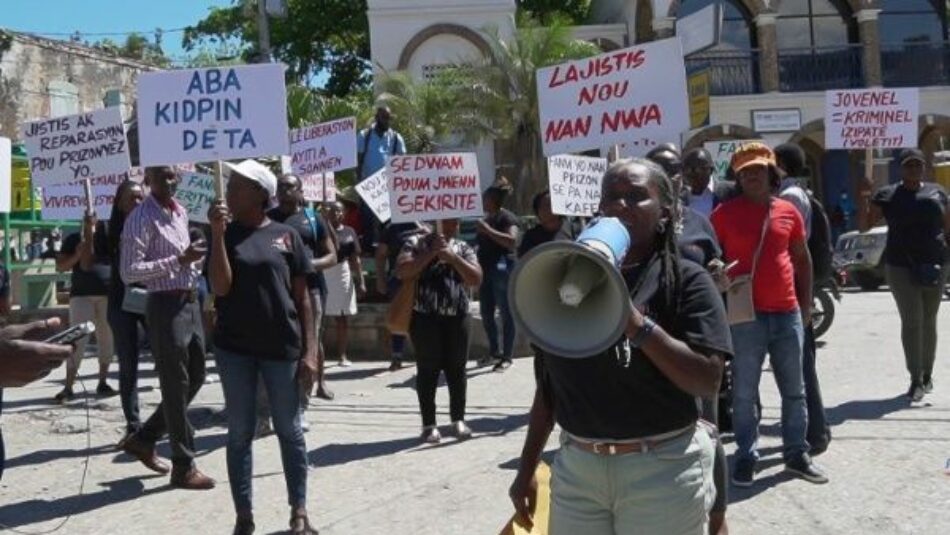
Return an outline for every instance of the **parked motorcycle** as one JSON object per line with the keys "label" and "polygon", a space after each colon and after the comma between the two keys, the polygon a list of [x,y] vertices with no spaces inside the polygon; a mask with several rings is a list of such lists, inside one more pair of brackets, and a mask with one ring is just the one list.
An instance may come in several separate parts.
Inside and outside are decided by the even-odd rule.
{"label": "parked motorcycle", "polygon": [[828,331],[834,319],[835,313],[835,303],[841,301],[840,287],[844,285],[844,278],[846,275],[842,270],[836,270],[834,276],[824,281],[820,281],[815,287],[813,291],[812,321],[815,339],[817,340]]}

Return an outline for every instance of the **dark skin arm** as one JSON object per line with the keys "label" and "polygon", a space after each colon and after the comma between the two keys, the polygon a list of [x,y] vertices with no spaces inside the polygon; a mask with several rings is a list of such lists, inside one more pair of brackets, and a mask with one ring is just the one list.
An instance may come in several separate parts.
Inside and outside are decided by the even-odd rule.
{"label": "dark skin arm", "polygon": [[299,275],[293,277],[291,290],[302,332],[304,336],[304,343],[303,354],[298,365],[297,379],[302,388],[307,392],[311,390],[316,379],[318,370],[318,350],[314,328],[313,316],[306,276]]}
{"label": "dark skin arm", "polygon": [[379,294],[384,295],[387,293],[387,283],[386,279],[388,251],[388,246],[384,243],[379,243],[375,252],[375,269],[376,289]]}
{"label": "dark skin arm", "polygon": [[546,402],[539,388],[536,388],[533,402],[530,410],[527,434],[521,454],[518,472],[516,477],[509,490],[509,495],[514,505],[516,511],[526,526],[533,526],[532,516],[536,505],[534,498],[536,497],[537,483],[535,473],[540,462],[542,453],[555,424],[553,411]]}
{"label": "dark skin arm", "polygon": [[[685,343],[671,336],[657,324],[652,332],[643,342],[640,348],[644,354],[671,382],[684,392],[697,397],[711,398],[717,395],[723,369],[723,358],[717,354],[706,356],[695,351]],[[625,332],[628,338],[634,338],[644,324],[644,315],[631,304],[632,313]]]}
{"label": "dark skin arm", "polygon": [[408,280],[416,278],[424,271],[429,264],[437,258],[439,250],[434,247],[430,247],[424,252],[415,255],[412,251],[405,251],[401,253],[397,259],[396,275],[401,280]]}
{"label": "dark skin arm", "polygon": [[477,224],[477,229],[478,233],[486,236],[499,245],[509,251],[515,251],[518,233],[518,229],[515,225],[510,227],[504,232],[497,231],[491,227],[483,220],[479,220]]}
{"label": "dark skin arm", "polygon": [[808,326],[811,322],[811,312],[813,285],[812,260],[805,239],[797,242],[792,243],[789,250],[794,270],[796,297],[798,301],[804,325]]}
{"label": "dark skin arm", "polygon": [[96,229],[96,215],[86,215],[84,218],[82,232],[82,240],[78,248],[79,256],[79,265],[82,269],[87,271],[92,268],[94,261],[93,246],[94,248],[94,237]]}
{"label": "dark skin arm", "polygon": [[440,240],[441,236],[437,236],[435,240],[436,244],[443,244],[436,253],[440,260],[450,265],[461,277],[465,285],[472,287],[477,286],[481,284],[483,274],[479,265],[468,261],[453,252],[445,243],[444,239]]}
{"label": "dark skin arm", "polygon": [[209,280],[211,289],[215,296],[222,297],[227,296],[230,291],[233,279],[233,275],[227,255],[224,237],[229,213],[227,208],[223,201],[216,201],[209,210],[209,221],[211,228],[212,241],[211,245],[209,269]]}
{"label": "dark skin arm", "polygon": [[352,275],[356,284],[357,292],[361,297],[366,293],[366,289],[361,259],[361,249],[357,240],[354,252],[349,256],[348,261]]}
{"label": "dark skin arm", "polygon": [[[318,257],[314,257],[312,261],[312,268],[316,271],[322,271],[327,269],[336,265],[337,261],[337,248],[328,231],[320,243],[320,249],[327,252],[323,255]],[[324,225],[323,228],[328,228],[324,220],[320,217],[320,224]]]}

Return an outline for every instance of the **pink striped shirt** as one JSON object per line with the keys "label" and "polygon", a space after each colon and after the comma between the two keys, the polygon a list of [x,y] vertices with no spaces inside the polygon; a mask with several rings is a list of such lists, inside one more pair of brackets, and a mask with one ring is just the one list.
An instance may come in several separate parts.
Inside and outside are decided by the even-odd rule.
{"label": "pink striped shirt", "polygon": [[151,292],[194,289],[200,272],[200,262],[192,264],[184,269],[178,261],[178,256],[184,252],[190,244],[187,212],[178,203],[173,201],[173,210],[164,209],[150,194],[142,203],[131,212],[126,221],[121,238],[121,277],[126,284],[141,283]]}

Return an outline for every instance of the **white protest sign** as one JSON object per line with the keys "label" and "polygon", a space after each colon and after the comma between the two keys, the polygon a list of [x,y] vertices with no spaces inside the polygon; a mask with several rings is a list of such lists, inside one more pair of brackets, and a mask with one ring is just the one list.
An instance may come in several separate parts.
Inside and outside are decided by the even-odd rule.
{"label": "white protest sign", "polygon": [[12,209],[12,148],[10,139],[4,137],[0,137],[0,213],[10,213]]}
{"label": "white protest sign", "polygon": [[[86,210],[86,198],[84,190],[84,181],[76,181],[65,184],[60,184],[43,187],[41,212],[44,220],[82,220]],[[130,177],[130,171],[90,179],[93,206],[98,220],[106,220],[110,218],[116,190],[121,183]]]}
{"label": "white protest sign", "polygon": [[125,172],[130,168],[129,151],[121,114],[118,107],[110,107],[93,112],[27,122],[21,127],[21,135],[28,153],[32,179],[35,186],[45,186]]}
{"label": "white protest sign", "polygon": [[447,153],[442,154],[408,155],[391,157],[387,163],[388,184],[390,199],[391,222],[396,223],[419,221],[431,221],[454,218],[479,217],[483,215],[477,159],[475,153]]}
{"label": "white protest sign", "polygon": [[356,135],[356,119],[352,117],[290,130],[290,142],[291,164],[293,173],[301,177],[324,173],[346,170],[357,166]]}
{"label": "white protest sign", "polygon": [[137,91],[140,158],[143,166],[235,159],[289,153],[284,68],[282,64],[269,63],[256,65],[150,72],[139,74]]}
{"label": "white protest sign", "polygon": [[852,90],[834,90],[826,92],[825,121],[825,141],[826,149],[888,149],[917,147],[919,102],[919,90],[915,88],[891,89],[879,88]]}
{"label": "white protest sign", "polygon": [[355,186],[356,191],[377,217],[382,224],[391,219],[389,192],[388,176],[384,167]]}
{"label": "white protest sign", "polygon": [[714,168],[713,177],[710,186],[714,183],[725,179],[731,163],[732,156],[739,148],[745,144],[755,142],[762,143],[762,140],[721,140],[704,143],[703,147],[712,155]]}
{"label": "white protest sign", "polygon": [[549,156],[595,149],[624,142],[635,155],[642,155],[660,143],[679,139],[680,134],[690,127],[686,74],[679,38],[670,38],[542,69],[537,70],[537,85],[540,113],[540,127],[545,155]]}
{"label": "white protest sign", "polygon": [[320,202],[335,202],[337,191],[334,172],[309,176],[301,177],[304,197],[305,201]]}
{"label": "white protest sign", "polygon": [[174,198],[187,210],[189,221],[200,223],[209,223],[207,213],[215,197],[215,176],[196,173],[183,173]]}
{"label": "white protest sign", "polygon": [[567,155],[559,155],[548,158],[548,165],[551,203],[553,214],[569,216],[591,217],[599,209],[602,179],[607,167],[607,160],[603,158],[597,158]]}

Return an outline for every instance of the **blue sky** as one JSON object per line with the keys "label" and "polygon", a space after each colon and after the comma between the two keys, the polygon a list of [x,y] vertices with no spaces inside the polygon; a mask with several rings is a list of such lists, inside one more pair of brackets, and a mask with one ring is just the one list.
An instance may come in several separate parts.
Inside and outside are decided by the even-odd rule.
{"label": "blue sky", "polygon": [[[141,31],[151,39],[155,28],[171,29],[180,28],[193,24],[205,16],[211,7],[218,6],[224,7],[232,4],[232,0],[0,0],[0,27],[42,34],[53,32],[67,35],[45,35],[57,39],[68,39],[70,34],[78,30],[82,34],[93,33]],[[181,48],[181,32],[165,33],[163,45],[166,55],[176,58],[185,54]],[[83,35],[84,40],[92,42],[104,38],[109,38],[117,42],[124,41],[125,35]]]}

